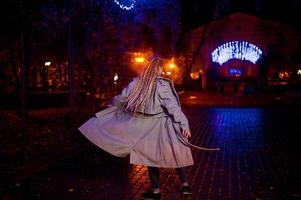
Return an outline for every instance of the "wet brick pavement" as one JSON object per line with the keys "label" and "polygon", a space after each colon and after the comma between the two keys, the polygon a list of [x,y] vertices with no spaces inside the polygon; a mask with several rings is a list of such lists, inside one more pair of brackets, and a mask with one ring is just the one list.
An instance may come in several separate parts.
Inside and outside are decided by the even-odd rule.
{"label": "wet brick pavement", "polygon": [[[175,169],[160,169],[161,174],[160,178],[161,182],[162,199],[170,200],[185,199],[201,200],[205,199],[220,200],[252,200],[292,200],[301,198],[300,187],[300,153],[297,137],[301,132],[300,117],[293,117],[300,114],[300,108],[291,107],[247,108],[232,108],[220,107],[211,108],[185,107],[184,111],[188,116],[193,135],[190,141],[195,144],[210,147],[222,147],[220,152],[205,152],[192,149],[195,164],[189,170],[189,181],[194,192],[191,197],[181,197],[178,192],[179,182]],[[94,200],[117,200],[140,199],[142,192],[148,189],[149,185],[146,168],[142,166],[128,164],[128,158],[115,158],[91,144],[82,136],[81,150],[74,155],[53,163],[46,168],[30,175],[17,182],[8,190],[4,191],[4,199],[9,199]]]}

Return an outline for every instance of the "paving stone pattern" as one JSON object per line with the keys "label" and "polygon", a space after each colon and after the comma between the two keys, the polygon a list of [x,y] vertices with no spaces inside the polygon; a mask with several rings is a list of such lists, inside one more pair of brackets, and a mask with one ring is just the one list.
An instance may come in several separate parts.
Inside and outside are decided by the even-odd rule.
{"label": "paving stone pattern", "polygon": [[[171,200],[183,199],[202,200],[208,199],[217,200],[292,200],[301,198],[300,189],[300,154],[297,137],[301,132],[300,123],[300,118],[292,116],[300,113],[300,108],[289,107],[277,108],[225,108],[221,107],[212,108],[184,107],[184,111],[188,116],[192,133],[191,142],[195,144],[210,147],[221,147],[221,152],[206,152],[192,149],[195,164],[189,168],[189,181],[194,193],[188,197],[182,197],[179,193],[179,179],[175,169],[160,169],[162,199]],[[85,200],[119,200],[141,199],[141,193],[150,188],[146,167],[138,165],[128,165],[128,158],[116,158],[87,142],[83,144],[90,147],[69,158],[60,161],[39,172],[33,174],[16,183],[12,189],[5,194],[6,199],[53,199],[58,200],[62,199]]]}

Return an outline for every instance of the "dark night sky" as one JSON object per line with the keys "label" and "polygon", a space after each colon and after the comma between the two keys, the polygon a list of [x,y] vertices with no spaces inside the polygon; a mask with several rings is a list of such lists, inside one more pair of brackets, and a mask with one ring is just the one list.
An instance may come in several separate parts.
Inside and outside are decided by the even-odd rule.
{"label": "dark night sky", "polygon": [[[213,19],[220,18],[235,12],[242,12],[261,17],[267,19],[294,26],[301,27],[301,1],[299,0],[180,0],[182,7],[182,23],[184,27],[190,29],[207,23]],[[218,12],[216,12],[216,7],[219,7]]]}
{"label": "dark night sky", "polygon": [[[297,27],[301,31],[301,0],[179,0],[182,7],[181,23],[184,30],[188,30],[200,26],[209,22],[214,19],[221,18],[235,12],[242,12],[261,17],[267,19]],[[3,29],[4,27],[13,26],[11,21],[16,21],[19,14],[20,0],[5,0],[0,8],[0,29]],[[52,2],[48,0],[23,0],[23,2],[28,1],[31,8],[34,6],[39,7],[47,2]],[[70,0],[57,1],[59,0],[51,0],[54,2],[63,2],[67,5]],[[165,2],[169,0],[161,0]],[[112,1],[114,0],[107,0]]]}
{"label": "dark night sky", "polygon": [[[299,22],[301,18],[301,0],[179,0],[182,7],[182,25],[187,28],[192,28],[207,23],[213,19],[222,17],[237,11],[243,12],[269,19],[285,23],[301,26],[301,22]],[[1,20],[4,20],[8,15],[12,14],[17,10],[20,3],[17,3],[21,0],[7,0],[1,3],[0,11]],[[48,0],[26,0],[29,2],[29,6],[40,5],[46,2],[51,2]],[[67,2],[70,0],[63,0],[63,2]],[[220,9],[216,9],[217,6]],[[167,0],[161,0],[164,1],[169,1]],[[114,0],[107,0],[112,1]]]}

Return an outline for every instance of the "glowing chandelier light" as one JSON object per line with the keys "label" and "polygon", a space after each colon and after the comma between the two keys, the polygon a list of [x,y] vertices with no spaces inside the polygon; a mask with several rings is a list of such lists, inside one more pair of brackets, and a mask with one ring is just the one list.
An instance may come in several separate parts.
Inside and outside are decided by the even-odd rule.
{"label": "glowing chandelier light", "polygon": [[[117,0],[114,0],[114,1],[121,9],[125,10],[129,10],[133,9],[136,2],[135,0],[129,0],[127,1],[132,2],[128,5],[125,5],[119,2],[121,1]],[[122,0],[124,1],[126,0]]]}
{"label": "glowing chandelier light", "polygon": [[262,55],[262,51],[256,46],[252,44],[245,41],[232,41],[225,43],[216,48],[212,53],[212,60],[213,62],[217,62],[221,65],[231,59],[234,59],[247,60],[255,64],[257,61]]}

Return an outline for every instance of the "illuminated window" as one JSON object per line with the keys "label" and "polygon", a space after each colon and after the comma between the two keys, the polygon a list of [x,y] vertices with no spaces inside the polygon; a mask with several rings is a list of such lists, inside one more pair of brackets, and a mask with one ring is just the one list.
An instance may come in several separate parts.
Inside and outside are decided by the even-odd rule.
{"label": "illuminated window", "polygon": [[240,77],[242,74],[241,70],[236,68],[231,68],[229,72],[230,72],[230,76],[233,77]]}
{"label": "illuminated window", "polygon": [[282,80],[288,80],[289,78],[289,72],[287,71],[283,71],[279,72],[279,78]]}

